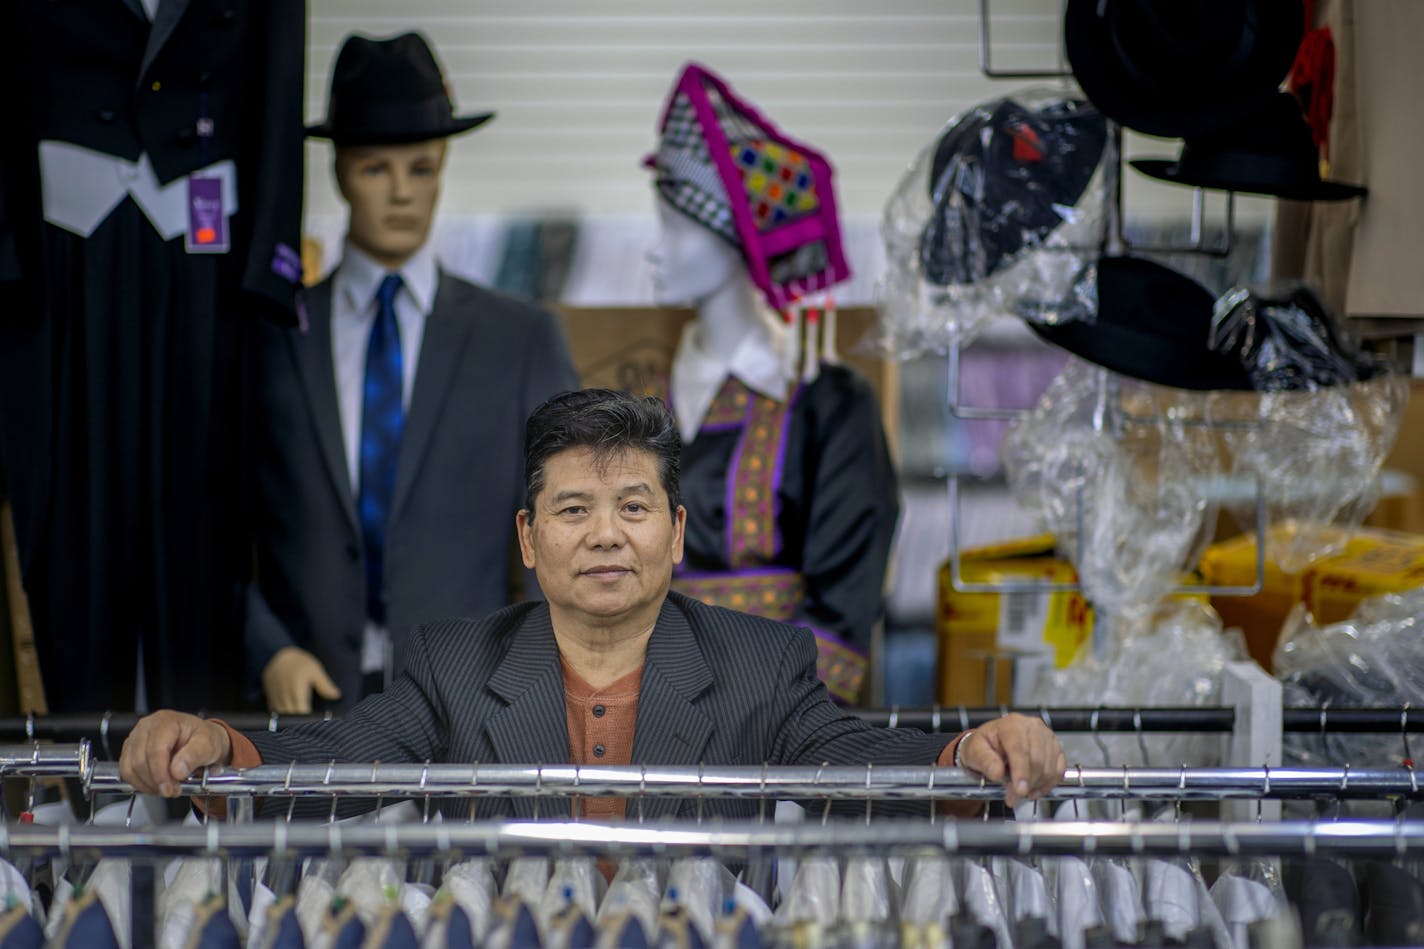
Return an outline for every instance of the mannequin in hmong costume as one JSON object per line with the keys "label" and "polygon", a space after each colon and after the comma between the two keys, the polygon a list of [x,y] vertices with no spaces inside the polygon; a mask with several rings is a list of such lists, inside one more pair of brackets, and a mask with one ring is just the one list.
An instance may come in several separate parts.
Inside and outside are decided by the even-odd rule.
{"label": "mannequin in hmong costume", "polygon": [[663,119],[658,151],[644,162],[655,171],[663,238],[655,263],[662,302],[692,305],[699,314],[680,339],[667,393],[683,437],[681,489],[688,513],[684,561],[673,579],[674,588],[708,602],[810,627],[818,637],[820,676],[839,701],[854,702],[863,690],[872,627],[883,611],[883,582],[898,510],[896,483],[875,399],[866,380],[847,367],[823,360],[820,342],[777,316],[803,294],[823,289],[849,276],[840,242],[828,163],[813,149],[785,137],[710,72],[690,64],[677,81]]}

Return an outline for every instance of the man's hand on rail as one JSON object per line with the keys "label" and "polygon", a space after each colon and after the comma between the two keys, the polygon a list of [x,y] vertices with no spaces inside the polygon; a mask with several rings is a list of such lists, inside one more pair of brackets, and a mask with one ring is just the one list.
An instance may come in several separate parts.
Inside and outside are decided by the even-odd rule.
{"label": "man's hand on rail", "polygon": [[1005,802],[1012,807],[1023,801],[1041,797],[1059,784],[1066,767],[1066,759],[1061,745],[1055,735],[1039,718],[1010,713],[974,729],[961,739],[957,752],[960,766],[993,782],[1005,784]]}
{"label": "man's hand on rail", "polygon": [[226,730],[217,723],[184,713],[162,710],[140,719],[124,744],[120,758],[120,776],[140,792],[174,798],[180,794],[180,783],[198,769],[211,765],[228,763],[231,756],[231,745]]}

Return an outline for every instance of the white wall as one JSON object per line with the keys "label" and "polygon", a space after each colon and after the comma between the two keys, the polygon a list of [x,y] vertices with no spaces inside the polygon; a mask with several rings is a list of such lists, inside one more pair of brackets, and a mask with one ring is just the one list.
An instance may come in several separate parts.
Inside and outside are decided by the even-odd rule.
{"label": "white wall", "polygon": [[[985,79],[979,71],[979,0],[811,0],[688,2],[684,0],[310,0],[307,114],[313,122],[324,114],[331,63],[342,38],[354,30],[378,36],[419,29],[434,42],[462,111],[496,110],[496,121],[456,141],[447,175],[440,246],[453,268],[478,277],[489,275],[479,260],[498,259],[487,246],[476,252],[477,234],[498,234],[490,220],[551,213],[573,215],[585,221],[584,260],[576,263],[570,293],[579,303],[641,302],[647,291],[641,256],[652,239],[651,188],[638,160],[651,148],[663,98],[683,62],[695,58],[719,72],[785,130],[826,151],[838,170],[838,194],[860,278],[843,294],[850,300],[868,299],[880,259],[876,229],[883,204],[911,159],[957,111],[1024,85]],[[991,0],[994,66],[1045,68],[1058,65],[1060,0]],[[313,142],[308,149],[308,229],[329,240],[341,232],[341,205],[331,184],[329,145]],[[1190,193],[1128,175],[1126,203],[1133,217],[1173,217],[1187,213]],[[1128,151],[1172,154],[1176,143],[1151,142]]]}

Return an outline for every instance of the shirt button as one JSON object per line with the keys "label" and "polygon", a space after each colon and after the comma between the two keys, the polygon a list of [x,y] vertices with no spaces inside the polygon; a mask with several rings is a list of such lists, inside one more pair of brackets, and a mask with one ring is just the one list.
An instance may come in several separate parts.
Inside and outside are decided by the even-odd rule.
{"label": "shirt button", "polygon": [[160,81],[154,81],[151,85],[151,91],[156,92],[160,91],[162,87]]}
{"label": "shirt button", "polygon": [[606,710],[603,705],[595,705],[592,710],[592,714],[596,717],[600,718],[604,716]]}
{"label": "shirt button", "polygon": [[594,744],[593,751],[594,756],[600,758],[604,756],[606,752],[606,747],[602,744]]}
{"label": "shirt button", "polygon": [[114,121],[116,117],[115,111],[110,109],[102,109],[97,112],[97,117],[100,122],[106,123],[110,123]]}

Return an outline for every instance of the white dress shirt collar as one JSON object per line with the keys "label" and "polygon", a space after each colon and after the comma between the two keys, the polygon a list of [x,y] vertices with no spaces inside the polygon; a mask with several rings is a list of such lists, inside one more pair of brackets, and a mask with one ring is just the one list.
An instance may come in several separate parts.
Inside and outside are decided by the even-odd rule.
{"label": "white dress shirt collar", "polygon": [[[342,260],[336,275],[337,291],[345,294],[347,306],[353,311],[360,312],[374,299],[381,281],[391,272],[347,240],[344,247]],[[402,279],[402,289],[410,295],[420,313],[427,314],[432,310],[438,278],[438,267],[431,242],[427,241],[398,271]]]}
{"label": "white dress shirt collar", "polygon": [[709,352],[700,345],[699,323],[695,320],[684,328],[671,368],[670,387],[673,408],[683,442],[693,442],[713,401],[727,378],[732,375],[761,395],[780,401],[785,399],[795,375],[787,365],[788,328],[779,321],[766,320],[760,324],[760,330],[746,335],[729,357]]}

